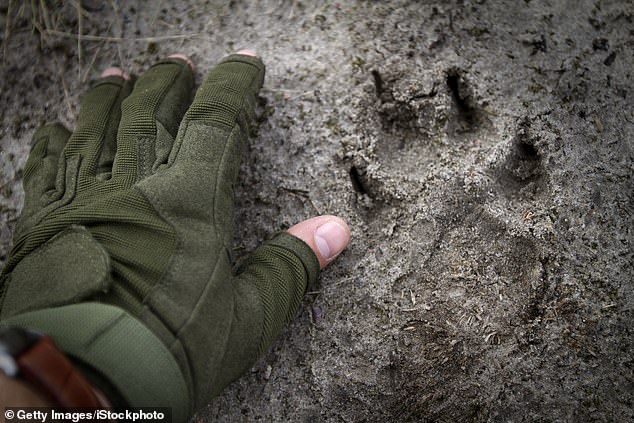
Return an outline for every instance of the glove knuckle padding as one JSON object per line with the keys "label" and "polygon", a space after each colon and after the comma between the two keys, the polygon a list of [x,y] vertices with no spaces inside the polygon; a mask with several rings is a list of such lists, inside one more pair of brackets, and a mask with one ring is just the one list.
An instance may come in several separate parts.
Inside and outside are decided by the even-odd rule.
{"label": "glove knuckle padding", "polygon": [[[97,294],[106,292],[110,283],[110,259],[108,254],[86,229],[80,227],[72,226],[54,237],[23,259],[16,267],[1,283],[2,294],[0,298],[0,318],[4,319],[23,312],[77,302]],[[86,267],[91,272],[85,272]]]}
{"label": "glove knuckle padding", "polygon": [[181,61],[168,59],[155,65],[142,75],[136,83],[132,92],[123,102],[117,142],[117,151],[113,168],[113,177],[127,180],[131,183],[144,178],[157,170],[159,165],[165,163],[181,120],[187,108],[193,86],[193,74],[189,66]]}
{"label": "glove knuckle padding", "polygon": [[72,216],[62,220],[51,218],[51,214],[60,209],[65,210],[64,206],[69,205],[75,197],[78,179],[80,159],[77,155],[66,160],[60,159],[55,185],[55,189],[48,190],[36,199],[28,197],[24,200],[37,203],[39,207],[31,207],[30,203],[26,204],[21,217],[16,227],[14,238],[14,244],[9,258],[3,272],[9,271],[25,256],[68,226],[74,223]]}
{"label": "glove knuckle padding", "polygon": [[70,138],[64,150],[64,156],[68,158],[77,155],[82,157],[81,170],[82,177],[80,183],[82,188],[94,182],[95,174],[107,171],[104,167],[110,165],[115,148],[115,139],[119,123],[121,102],[129,92],[131,86],[121,78],[115,77],[110,77],[101,80],[88,91],[82,100],[76,129]]}
{"label": "glove knuckle padding", "polygon": [[231,128],[241,120],[248,122],[253,121],[255,96],[262,85],[264,77],[264,67],[262,62],[258,59],[241,55],[231,55],[217,65],[210,71],[198,92],[191,106],[185,116],[185,122],[192,121],[204,121],[210,124],[227,128]]}
{"label": "glove knuckle padding", "polygon": [[154,135],[156,122],[159,122],[175,137],[181,119],[187,108],[193,86],[193,75],[190,69],[185,63],[174,61],[168,59],[155,65],[146,72],[136,81],[133,91],[122,103],[122,121],[119,128],[119,136]]}
{"label": "glove knuckle padding", "polygon": [[67,141],[70,136],[70,132],[60,124],[54,124],[41,127],[33,137],[33,145],[25,166],[23,177],[25,193],[25,204],[22,215],[31,215],[39,211],[47,202],[45,194],[55,189],[59,167],[60,156]]}

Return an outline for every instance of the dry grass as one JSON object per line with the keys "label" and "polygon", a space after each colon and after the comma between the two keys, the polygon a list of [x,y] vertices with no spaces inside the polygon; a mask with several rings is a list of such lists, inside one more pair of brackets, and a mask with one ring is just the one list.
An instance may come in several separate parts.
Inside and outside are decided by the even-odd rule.
{"label": "dry grass", "polygon": [[[30,30],[39,34],[41,48],[54,47],[69,39],[76,41],[76,53],[78,68],[78,77],[80,81],[85,81],[96,57],[102,49],[105,43],[115,43],[118,51],[120,62],[124,62],[121,51],[121,44],[130,43],[146,43],[170,40],[183,40],[198,37],[204,34],[194,33],[141,37],[123,37],[122,13],[116,1],[109,0],[107,6],[112,10],[107,12],[112,18],[105,33],[110,35],[99,35],[85,33],[87,28],[95,26],[103,20],[103,11],[92,12],[83,7],[80,0],[67,1],[55,0],[33,0],[27,1],[9,0],[5,22],[2,51],[4,65],[13,32],[19,30],[25,30],[24,26],[17,28],[15,23],[27,19],[30,23]],[[86,44],[91,44],[92,54],[86,54],[88,49]]]}
{"label": "dry grass", "polygon": [[[76,66],[76,76],[78,84],[84,84],[96,70],[95,65],[99,63],[100,57],[112,57],[119,66],[126,67],[129,61],[126,52],[138,48],[137,43],[154,43],[169,40],[184,40],[196,37],[202,34],[194,33],[154,36],[124,37],[124,11],[119,3],[113,0],[98,2],[93,6],[86,0],[9,0],[2,30],[2,58],[1,63],[4,68],[10,60],[11,48],[17,48],[16,34],[30,32],[39,36],[39,43],[42,51],[61,49],[65,54],[53,56],[57,77],[64,88],[65,100],[71,116],[75,115],[69,94],[70,84],[68,69],[70,65]],[[68,61],[73,60],[74,64]]]}

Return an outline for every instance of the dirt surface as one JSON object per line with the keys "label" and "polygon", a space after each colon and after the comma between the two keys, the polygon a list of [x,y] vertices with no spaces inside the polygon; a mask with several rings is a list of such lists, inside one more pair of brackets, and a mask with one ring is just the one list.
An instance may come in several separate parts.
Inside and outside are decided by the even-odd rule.
{"label": "dirt surface", "polygon": [[20,181],[31,134],[43,121],[60,120],[72,127],[81,93],[103,68],[114,64],[138,74],[156,60],[178,50],[190,54],[198,66],[198,81],[216,60],[240,47],[255,47],[265,59],[267,75],[260,108],[261,124],[243,162],[236,217],[236,246],[246,252],[279,229],[320,212],[340,215],[351,224],[353,239],[349,249],[321,277],[320,284],[309,292],[297,317],[267,355],[197,416],[204,422],[409,422],[634,421],[633,257],[634,11],[633,1],[394,1],[308,2],[286,1],[85,1],[81,15],[73,2],[47,1],[47,13],[26,1],[0,1],[3,44],[0,145],[0,262],[7,259],[11,232],[23,201]]}

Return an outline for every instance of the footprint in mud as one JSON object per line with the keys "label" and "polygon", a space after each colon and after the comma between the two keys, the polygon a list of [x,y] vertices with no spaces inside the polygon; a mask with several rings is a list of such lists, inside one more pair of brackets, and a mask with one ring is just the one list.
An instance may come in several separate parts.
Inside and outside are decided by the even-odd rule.
{"label": "footprint in mud", "polygon": [[375,69],[371,73],[374,89],[364,103],[372,112],[363,114],[363,120],[359,122],[366,139],[362,153],[353,158],[353,165],[350,169],[350,176],[355,190],[375,200],[386,203],[407,199],[424,190],[425,182],[435,174],[460,161],[469,151],[471,142],[489,127],[486,115],[476,100],[473,87],[465,71],[458,68],[452,68],[440,73],[425,72],[415,75],[396,75]]}

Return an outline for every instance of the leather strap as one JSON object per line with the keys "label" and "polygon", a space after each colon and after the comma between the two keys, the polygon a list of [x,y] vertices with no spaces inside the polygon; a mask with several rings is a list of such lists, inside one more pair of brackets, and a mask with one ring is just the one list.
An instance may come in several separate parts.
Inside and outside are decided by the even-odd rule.
{"label": "leather strap", "polygon": [[88,407],[93,408],[110,408],[110,405],[104,396],[93,388],[86,378],[76,369],[72,363],[55,345],[50,336],[41,336],[27,349],[15,358],[21,376],[45,393],[49,395],[56,404],[66,408]]}

